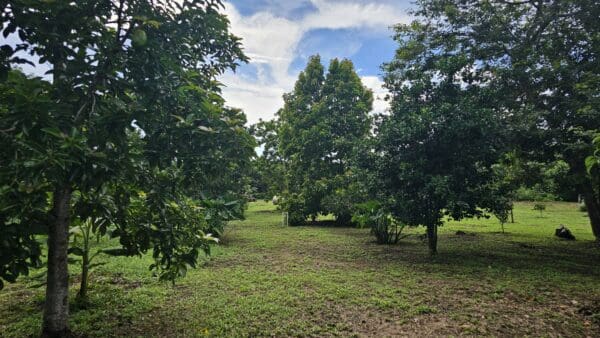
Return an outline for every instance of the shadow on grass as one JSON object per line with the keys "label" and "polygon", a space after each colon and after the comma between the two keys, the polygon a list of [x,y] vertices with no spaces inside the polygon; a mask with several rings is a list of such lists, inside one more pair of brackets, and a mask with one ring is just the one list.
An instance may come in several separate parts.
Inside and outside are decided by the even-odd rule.
{"label": "shadow on grass", "polygon": [[254,214],[271,214],[276,215],[281,214],[281,211],[277,210],[254,210],[250,212]]}
{"label": "shadow on grass", "polygon": [[[427,243],[416,236],[411,236],[394,245],[381,245],[371,241],[364,241],[362,245],[364,249],[370,251],[370,260],[374,260],[381,264],[408,264],[414,267],[448,274],[481,273],[485,271],[520,271],[530,274],[534,277],[538,275],[542,276],[575,275],[593,277],[600,277],[600,250],[593,241],[565,242],[557,239],[544,242],[524,245],[513,237],[500,233],[492,233],[483,235],[472,236],[440,235],[437,256],[430,256],[428,252]],[[360,237],[361,233],[342,233],[346,236],[355,239]]]}
{"label": "shadow on grass", "polygon": [[349,223],[338,223],[337,221],[333,220],[317,220],[313,221],[308,221],[305,223],[301,225],[296,225],[291,227],[313,227],[334,228],[353,228],[357,227],[353,224]]}

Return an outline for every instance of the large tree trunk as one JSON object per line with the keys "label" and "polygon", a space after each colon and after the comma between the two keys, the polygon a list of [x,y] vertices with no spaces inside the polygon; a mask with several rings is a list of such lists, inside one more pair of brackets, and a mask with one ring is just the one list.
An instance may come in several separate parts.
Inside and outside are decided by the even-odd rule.
{"label": "large tree trunk", "polygon": [[433,224],[435,225],[427,225],[427,235],[428,241],[429,251],[431,255],[436,255],[437,253],[437,228],[438,228],[437,224]]}
{"label": "large tree trunk", "polygon": [[596,239],[596,240],[600,242],[600,202],[596,196],[591,186],[584,186],[583,189],[584,200],[590,220],[592,231]]}
{"label": "large tree trunk", "polygon": [[68,187],[57,188],[54,193],[53,200],[53,219],[49,227],[48,242],[48,264],[46,294],[43,321],[43,328],[42,335],[46,337],[63,337],[68,335],[68,263],[68,234],[70,219],[70,213],[71,189]]}

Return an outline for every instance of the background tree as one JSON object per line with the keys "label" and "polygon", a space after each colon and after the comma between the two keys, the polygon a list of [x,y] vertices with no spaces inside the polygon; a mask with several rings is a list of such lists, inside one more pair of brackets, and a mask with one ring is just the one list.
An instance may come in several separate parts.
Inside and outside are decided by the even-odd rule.
{"label": "background tree", "polygon": [[303,223],[307,217],[315,218],[320,214],[334,214],[339,223],[348,223],[351,218],[353,198],[347,187],[355,177],[352,172],[353,160],[357,145],[367,138],[371,120],[368,114],[372,108],[372,92],[363,86],[350,60],[332,60],[326,77],[319,56],[312,56],[305,70],[299,76],[293,92],[284,96],[285,105],[280,114],[279,140],[281,153],[284,159],[288,176],[288,190],[285,196],[285,207],[290,213],[291,224]]}
{"label": "background tree", "polygon": [[255,158],[253,162],[253,186],[256,197],[270,200],[275,196],[280,196],[285,190],[285,168],[283,160],[279,152],[279,138],[277,133],[279,128],[279,121],[275,120],[265,121],[261,120],[251,127],[250,131],[256,139],[261,151]]}
{"label": "background tree", "polygon": [[[0,254],[0,278],[10,281],[40,263],[41,249],[35,234],[48,234],[48,269],[43,329],[46,335],[64,335],[68,329],[68,231],[74,219],[73,196],[77,194],[91,195],[108,184],[117,184],[112,196],[116,205],[114,235],[119,237],[125,254],[134,255],[153,249],[154,268],[160,271],[163,278],[171,279],[184,273],[187,265],[194,265],[199,249],[205,249],[209,242],[203,235],[206,219],[198,203],[190,198],[198,195],[196,179],[189,174],[205,161],[219,161],[227,157],[224,163],[232,165],[205,170],[205,175],[214,177],[233,169],[232,151],[223,156],[232,132],[238,135],[234,143],[242,142],[242,155],[252,151],[251,138],[240,127],[242,113],[224,109],[215,77],[227,69],[236,67],[238,60],[245,60],[238,38],[228,33],[228,20],[219,11],[220,1],[177,1],[116,0],[112,1],[18,1],[2,2],[2,35],[17,34],[21,42],[14,46],[1,45],[2,82],[0,91],[1,167],[0,176],[2,208],[0,212],[2,243]],[[39,64],[49,64],[52,82],[29,78],[10,70],[15,64],[32,62],[16,56],[18,52],[39,55]],[[131,134],[140,133],[135,147],[131,143]],[[220,134],[206,143],[204,137],[210,133]],[[181,123],[182,118],[191,124]]]}
{"label": "background tree", "polygon": [[424,64],[432,64],[432,60],[443,58],[449,59],[460,53],[465,59],[471,82],[494,91],[498,108],[509,113],[506,121],[511,141],[526,160],[546,163],[562,160],[568,165],[568,173],[564,176],[584,195],[594,235],[600,240],[600,192],[592,177],[585,170],[584,160],[591,152],[591,140],[600,128],[599,96],[600,88],[600,65],[597,61],[600,53],[598,17],[600,13],[599,1],[582,0],[550,1],[494,1],[426,0],[420,2],[416,12],[421,22],[414,25],[423,31],[421,37],[429,43],[420,50],[414,50],[414,58]]}

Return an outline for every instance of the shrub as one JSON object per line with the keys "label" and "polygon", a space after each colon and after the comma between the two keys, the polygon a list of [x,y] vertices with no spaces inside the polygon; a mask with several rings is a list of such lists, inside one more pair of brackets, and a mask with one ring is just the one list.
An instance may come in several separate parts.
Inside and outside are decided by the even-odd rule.
{"label": "shrub", "polygon": [[579,210],[582,212],[586,212],[588,211],[587,206],[585,203],[580,203],[579,206]]}
{"label": "shrub", "polygon": [[306,223],[306,208],[302,198],[299,197],[295,194],[291,194],[282,199],[280,198],[278,202],[282,209],[288,212],[288,222],[290,226],[302,225]]}
{"label": "shrub", "polygon": [[553,201],[557,200],[557,196],[551,193],[547,192],[542,189],[540,185],[536,185],[532,187],[525,187],[523,186],[518,188],[515,193],[515,199],[519,201]]}
{"label": "shrub", "polygon": [[405,226],[404,224],[397,221],[387,212],[380,206],[378,202],[370,201],[357,206],[357,212],[353,215],[352,220],[354,222],[360,227],[370,227],[372,236],[374,235],[378,244],[395,244],[402,238],[401,234]]}
{"label": "shrub", "polygon": [[546,210],[546,205],[541,203],[536,203],[533,208],[533,210],[536,210],[540,212],[540,217],[544,216],[543,215],[543,211]]}

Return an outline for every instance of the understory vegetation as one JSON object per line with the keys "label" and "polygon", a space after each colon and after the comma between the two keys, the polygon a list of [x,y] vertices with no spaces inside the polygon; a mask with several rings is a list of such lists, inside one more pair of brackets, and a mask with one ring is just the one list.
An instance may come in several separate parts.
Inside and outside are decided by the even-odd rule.
{"label": "understory vegetation", "polygon": [[[202,262],[203,269],[191,270],[173,286],[167,286],[153,278],[146,272],[152,257],[101,259],[106,264],[98,268],[91,276],[89,305],[84,308],[74,305],[70,322],[73,332],[92,336],[299,336],[472,335],[511,336],[520,335],[594,336],[600,328],[599,253],[594,244],[587,217],[572,203],[549,203],[542,219],[530,203],[516,203],[514,223],[507,223],[505,235],[494,218],[449,223],[440,229],[440,248],[445,254],[430,260],[419,228],[406,228],[405,233],[409,235],[394,246],[380,246],[374,242],[367,229],[327,226],[281,227],[281,215],[271,203],[256,202],[250,204],[246,220],[231,223],[223,235],[221,245],[214,248],[211,258]],[[8,338],[35,335],[39,330],[43,289],[31,287],[39,282],[32,278],[24,278],[20,282],[7,286],[0,296],[0,332]],[[555,224],[566,223],[577,237],[577,241],[564,241],[553,237]],[[76,293],[77,274],[73,271],[71,292]],[[110,241],[102,241],[94,247],[110,247]]]}

